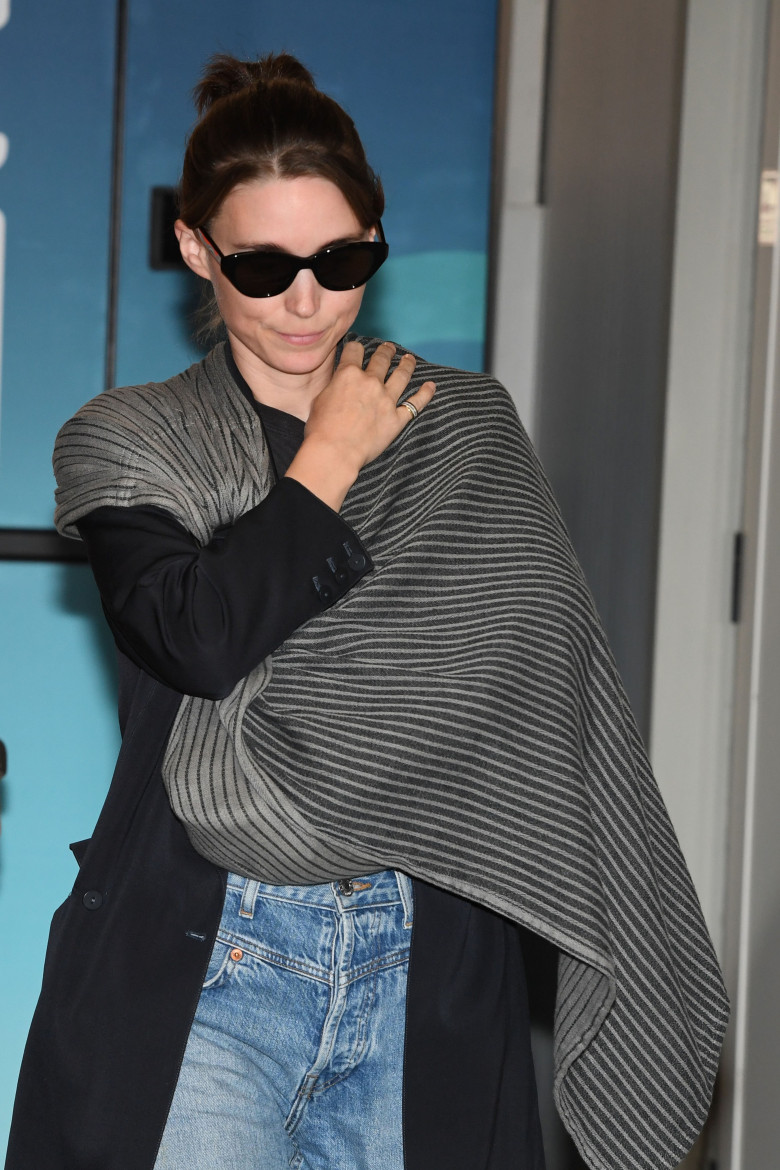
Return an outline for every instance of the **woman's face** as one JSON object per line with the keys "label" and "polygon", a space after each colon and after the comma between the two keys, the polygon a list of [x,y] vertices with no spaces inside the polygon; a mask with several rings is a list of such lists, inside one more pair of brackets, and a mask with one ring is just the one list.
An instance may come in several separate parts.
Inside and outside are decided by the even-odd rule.
{"label": "woman's face", "polygon": [[[251,298],[240,293],[221,273],[219,262],[198,236],[184,228],[179,234],[185,260],[196,272],[211,279],[239,368],[249,365],[256,374],[266,373],[278,382],[278,375],[307,376],[332,369],[335,347],[357,317],[364,288],[339,292],[322,289],[311,270],[300,270],[288,290],[269,298]],[[300,257],[311,255],[334,243],[367,239],[373,234],[362,227],[340,190],[332,182],[316,177],[257,181],[234,187],[209,227],[209,234],[224,255],[270,245]]]}

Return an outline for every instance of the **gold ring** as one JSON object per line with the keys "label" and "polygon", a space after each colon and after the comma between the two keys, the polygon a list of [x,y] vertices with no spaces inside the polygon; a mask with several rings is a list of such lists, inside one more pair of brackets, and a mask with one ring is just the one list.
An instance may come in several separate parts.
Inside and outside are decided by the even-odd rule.
{"label": "gold ring", "polygon": [[419,415],[419,411],[414,404],[408,401],[404,401],[400,405],[406,408],[410,412],[412,421],[416,420]]}

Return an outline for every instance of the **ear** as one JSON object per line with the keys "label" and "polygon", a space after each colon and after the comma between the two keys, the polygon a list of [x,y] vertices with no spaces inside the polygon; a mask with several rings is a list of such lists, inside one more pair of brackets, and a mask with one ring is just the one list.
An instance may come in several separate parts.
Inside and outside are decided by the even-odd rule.
{"label": "ear", "polygon": [[190,269],[203,278],[211,280],[212,276],[209,264],[209,251],[195,230],[189,227],[179,218],[174,224],[174,228],[179,244],[182,257]]}

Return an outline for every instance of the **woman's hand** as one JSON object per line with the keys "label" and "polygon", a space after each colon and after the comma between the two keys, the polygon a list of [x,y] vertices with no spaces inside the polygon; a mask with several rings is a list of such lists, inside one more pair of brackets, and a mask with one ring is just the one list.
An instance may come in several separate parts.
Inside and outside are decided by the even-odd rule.
{"label": "woman's hand", "polygon": [[[395,351],[393,344],[385,341],[377,349],[363,370],[364,348],[359,342],[349,342],[344,347],[340,363],[330,383],[314,400],[306,426],[304,441],[287,472],[335,510],[339,510],[347,493],[363,467],[377,457],[413,420],[413,413],[404,406],[397,406],[398,399],[408,385],[417,361],[410,353],[403,356],[392,373],[388,373]],[[430,402],[435,390],[434,382],[426,382],[407,400],[420,412]]]}

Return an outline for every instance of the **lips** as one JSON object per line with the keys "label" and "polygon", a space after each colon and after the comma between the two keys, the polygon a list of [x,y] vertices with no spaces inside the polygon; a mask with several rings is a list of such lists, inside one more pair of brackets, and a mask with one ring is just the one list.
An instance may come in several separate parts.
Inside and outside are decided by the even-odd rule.
{"label": "lips", "polygon": [[278,336],[286,343],[294,346],[303,347],[317,343],[325,336],[325,330],[316,332],[301,334],[278,332]]}

